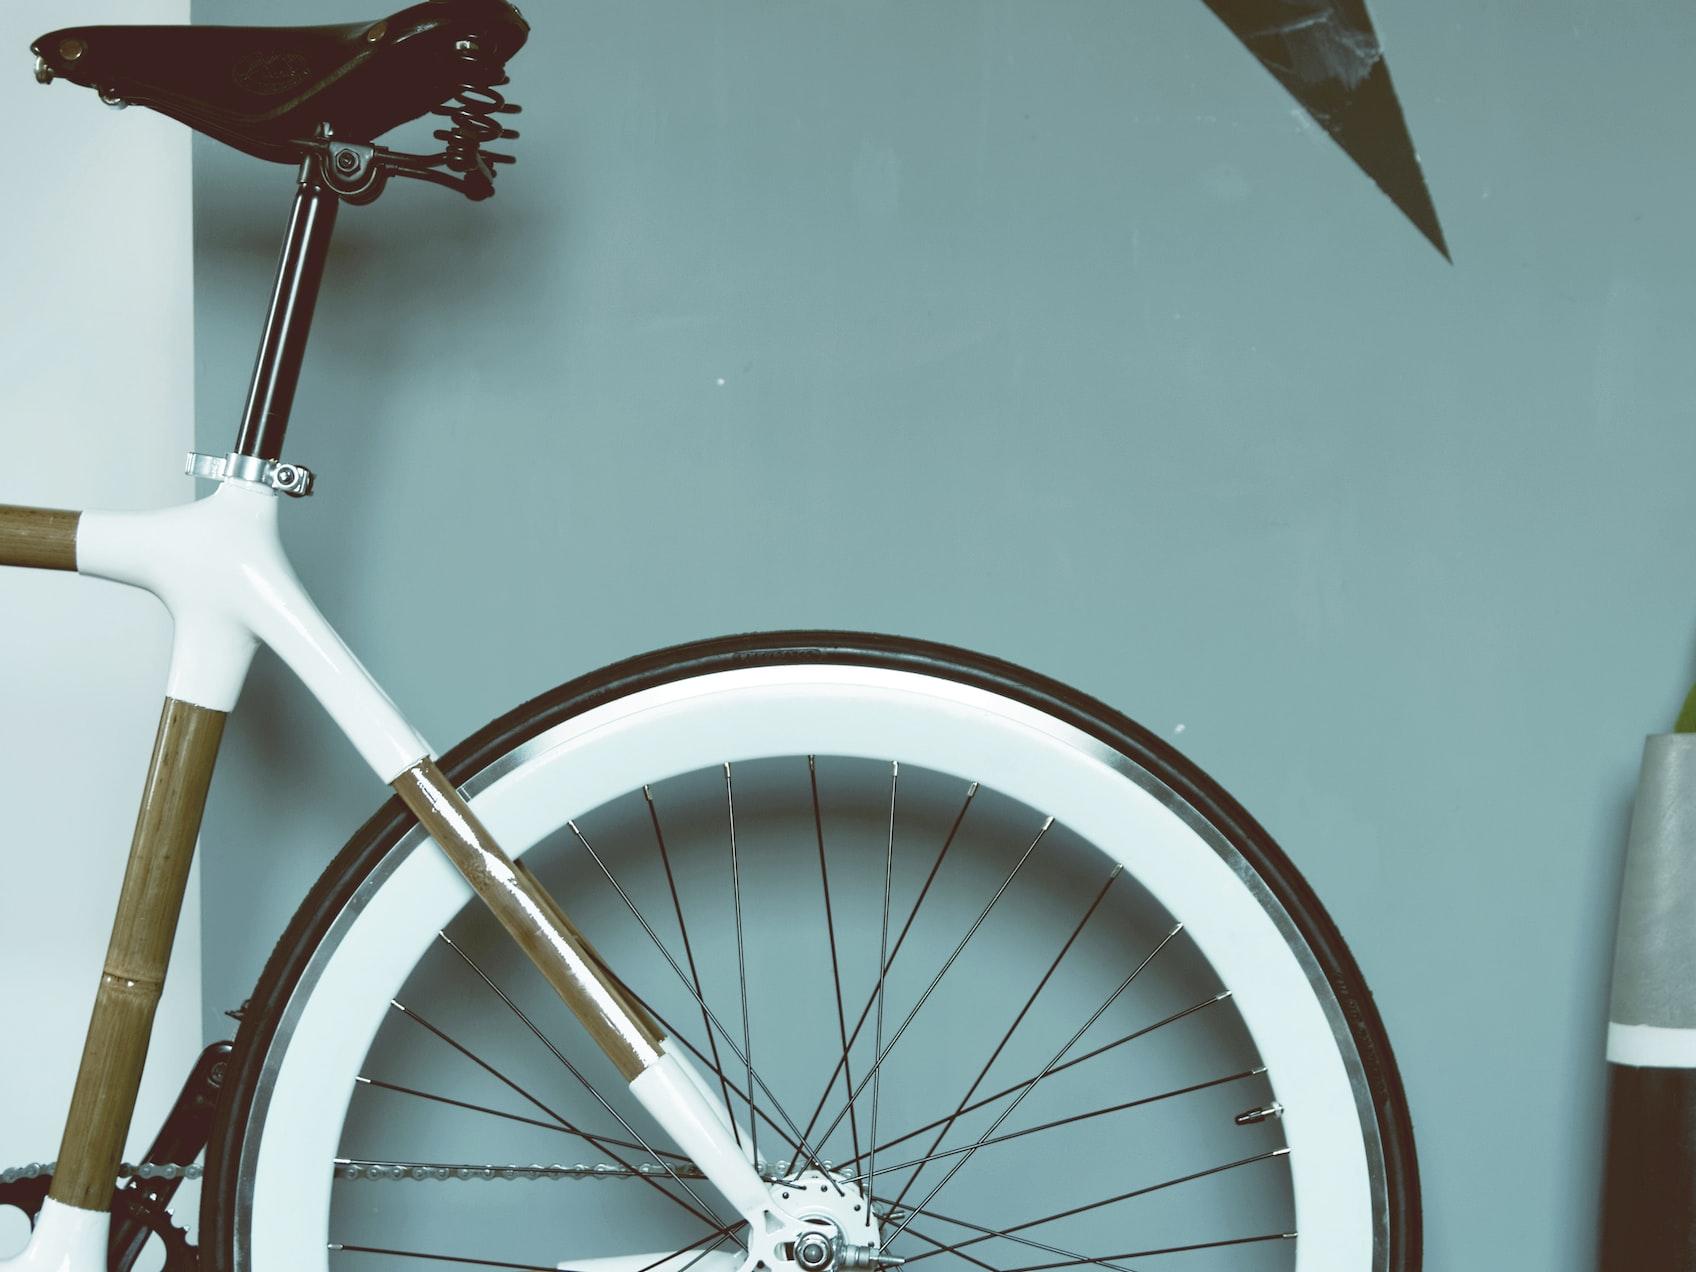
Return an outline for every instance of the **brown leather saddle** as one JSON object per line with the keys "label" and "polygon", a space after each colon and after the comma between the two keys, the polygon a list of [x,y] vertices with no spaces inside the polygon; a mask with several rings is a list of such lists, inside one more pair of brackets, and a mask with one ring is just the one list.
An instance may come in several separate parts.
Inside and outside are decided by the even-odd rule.
{"label": "brown leather saddle", "polygon": [[32,47],[40,60],[42,78],[60,77],[98,90],[106,100],[148,106],[251,155],[278,162],[300,161],[323,126],[341,141],[367,143],[396,126],[428,113],[469,85],[505,82],[499,69],[524,43],[530,29],[517,9],[503,0],[425,0],[379,21],[307,27],[95,26],[65,28],[40,37]]}

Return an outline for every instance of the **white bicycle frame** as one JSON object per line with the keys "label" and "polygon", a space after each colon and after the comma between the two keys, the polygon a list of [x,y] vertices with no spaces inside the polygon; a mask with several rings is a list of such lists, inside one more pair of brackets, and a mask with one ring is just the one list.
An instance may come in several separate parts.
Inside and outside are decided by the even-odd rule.
{"label": "white bicycle frame", "polygon": [[[777,1204],[732,1125],[732,1114],[647,1015],[629,1001],[567,918],[491,840],[465,802],[434,766],[433,754],[313,603],[287,560],[278,533],[279,495],[266,485],[226,476],[211,497],[152,513],[82,513],[74,530],[76,571],[143,589],[159,597],[173,615],[174,633],[167,700],[220,715],[234,708],[259,643],[272,647],[321,703],[379,778],[395,788],[624,1074],[636,1098],[746,1222],[747,1259],[777,1263],[779,1247],[803,1232],[803,1224]],[[105,1272],[110,1212],[48,1196],[25,1251],[0,1263],[0,1272]],[[94,1150],[73,1141],[69,1128],[59,1161],[62,1169]],[[116,1075],[130,1086],[125,1123],[147,1044],[142,1037],[133,1072]],[[102,1146],[120,1143],[128,1126],[103,1128]],[[116,1158],[95,1165],[115,1185]],[[108,964],[106,981],[125,975]],[[80,1079],[71,1121],[84,1094]]]}

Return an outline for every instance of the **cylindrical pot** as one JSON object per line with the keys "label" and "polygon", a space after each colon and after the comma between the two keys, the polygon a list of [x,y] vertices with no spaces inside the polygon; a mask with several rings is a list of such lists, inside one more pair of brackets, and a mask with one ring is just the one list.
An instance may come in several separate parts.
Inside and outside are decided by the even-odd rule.
{"label": "cylindrical pot", "polygon": [[1631,824],[1618,922],[1607,1046],[1609,1092],[1600,1267],[1606,1272],[1696,1272],[1696,733],[1650,735],[1646,742]]}

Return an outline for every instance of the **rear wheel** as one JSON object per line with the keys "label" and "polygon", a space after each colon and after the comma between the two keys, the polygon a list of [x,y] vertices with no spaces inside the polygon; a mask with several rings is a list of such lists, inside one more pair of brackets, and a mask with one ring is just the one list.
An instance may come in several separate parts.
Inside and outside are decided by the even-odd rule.
{"label": "rear wheel", "polygon": [[[1405,1104],[1381,1025],[1340,936],[1284,855],[1222,790],[1150,734],[1093,700],[1010,665],[940,646],[862,635],[803,633],[738,638],[664,650],[570,683],[497,721],[441,761],[503,847],[537,875],[733,1110],[772,1180],[816,1205],[820,1230],[863,1252],[1001,1272],[1093,1267],[1403,1272],[1420,1266],[1417,1175]],[[590,1272],[734,1270],[738,1236],[717,1222],[729,1210],[641,1112],[615,1073],[394,800],[352,840],[308,898],[271,958],[244,1019],[208,1161],[202,1235],[215,1266],[264,1272],[318,1268],[571,1267]]]}

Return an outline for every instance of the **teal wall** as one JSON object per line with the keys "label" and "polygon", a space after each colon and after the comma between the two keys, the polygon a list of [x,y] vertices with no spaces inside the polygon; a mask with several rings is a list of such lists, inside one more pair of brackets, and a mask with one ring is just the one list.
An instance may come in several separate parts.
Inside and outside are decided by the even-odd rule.
{"label": "teal wall", "polygon": [[[534,38],[514,67],[524,138],[490,205],[411,187],[343,215],[289,451],[320,472],[320,495],[288,512],[285,539],[323,608],[440,748],[525,696],[629,651],[731,630],[818,625],[890,630],[982,648],[1076,683],[1173,740],[1257,813],[1316,886],[1358,954],[1398,1049],[1420,1133],[1432,1269],[1578,1270],[1591,1263],[1605,990],[1623,829],[1642,734],[1665,727],[1695,669],[1696,567],[1686,528],[1696,451],[1689,121],[1696,116],[1696,13],[1684,4],[1376,3],[1373,11],[1457,261],[1446,266],[1196,0],[606,2],[533,5]],[[209,816],[204,890],[208,1030],[243,996],[297,898],[384,792],[267,654],[244,698]],[[203,449],[229,445],[293,174],[196,143],[198,428]],[[266,21],[272,5],[202,0],[198,21]],[[345,6],[311,0],[297,20],[342,20]]]}

